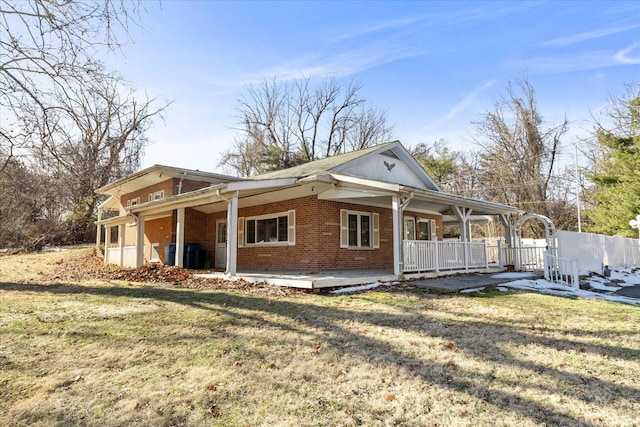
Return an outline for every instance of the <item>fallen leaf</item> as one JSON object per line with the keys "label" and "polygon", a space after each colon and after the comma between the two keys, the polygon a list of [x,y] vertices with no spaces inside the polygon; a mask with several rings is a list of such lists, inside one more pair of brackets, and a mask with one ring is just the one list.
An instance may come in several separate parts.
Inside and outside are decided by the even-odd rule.
{"label": "fallen leaf", "polygon": [[391,394],[390,394],[386,396],[386,400],[388,401],[392,401],[395,400],[395,395]]}
{"label": "fallen leaf", "polygon": [[445,367],[447,367],[453,370],[453,371],[457,371],[459,368],[459,367],[454,361],[450,359],[445,363]]}

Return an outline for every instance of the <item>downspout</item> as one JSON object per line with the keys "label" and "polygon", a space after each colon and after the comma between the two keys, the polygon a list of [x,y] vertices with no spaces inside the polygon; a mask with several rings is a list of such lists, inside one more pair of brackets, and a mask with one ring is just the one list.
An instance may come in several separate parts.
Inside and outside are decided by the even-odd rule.
{"label": "downspout", "polygon": [[185,178],[188,172],[184,171],[181,178],[180,179],[178,186],[177,193],[178,195],[181,194],[182,190],[183,181]]}
{"label": "downspout", "polygon": [[228,203],[229,201],[229,199],[222,195],[221,191],[222,190],[218,189],[216,191],[216,196],[220,197],[222,199]]}

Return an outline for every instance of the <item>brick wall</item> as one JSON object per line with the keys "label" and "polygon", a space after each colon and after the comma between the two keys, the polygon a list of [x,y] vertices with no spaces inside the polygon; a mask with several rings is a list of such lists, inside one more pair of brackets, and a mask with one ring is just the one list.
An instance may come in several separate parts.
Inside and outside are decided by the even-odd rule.
{"label": "brick wall", "polygon": [[158,243],[160,247],[159,250],[160,261],[164,262],[166,254],[165,253],[165,244],[168,243],[173,242],[172,238],[175,234],[175,215],[171,215],[166,217],[149,221],[145,221],[145,243],[146,247],[145,254],[145,260],[149,260],[151,256],[151,244]]}
{"label": "brick wall", "polygon": [[213,256],[214,245],[214,232],[215,228],[210,228],[208,219],[208,215],[194,209],[186,208],[185,211],[185,244],[199,243],[206,252],[206,256],[205,259],[211,260]]}
{"label": "brick wall", "polygon": [[[181,194],[193,191],[210,186],[210,183],[206,182],[189,180],[184,179],[182,183]],[[178,194],[178,190],[180,179],[174,179],[173,194]]]}
{"label": "brick wall", "polygon": [[[318,200],[315,195],[286,201],[239,209],[238,216],[243,218],[280,213],[295,210],[296,221],[295,226],[295,245],[286,245],[246,246],[238,248],[238,271],[251,270],[265,271],[292,270],[310,272],[326,270],[379,269],[393,267],[393,229],[391,209],[344,203],[334,201]],[[379,214],[380,249],[362,249],[340,248],[340,209]],[[189,207],[185,211],[185,243],[199,243],[207,253],[206,258],[215,266],[216,222],[226,218],[226,211],[206,215]],[[166,243],[175,242],[176,211],[170,217],[145,222],[145,235],[148,249],[145,258],[150,256],[150,243],[160,243],[160,260],[165,260],[164,247]],[[422,218],[435,219],[438,239],[442,240],[442,216],[407,211],[404,216],[418,216]],[[126,227],[126,241],[135,244],[135,227]]]}
{"label": "brick wall", "polygon": [[166,198],[172,195],[174,186],[173,185],[173,179],[169,179],[162,182],[121,196],[120,200],[122,205],[125,206],[127,205],[127,201],[135,198],[140,197],[140,203],[145,203],[149,201],[149,194],[159,191],[164,190],[164,197]]}
{"label": "brick wall", "polygon": [[[296,244],[291,246],[247,246],[238,248],[238,270],[302,270],[312,272],[322,270],[341,270],[375,268],[391,268],[393,263],[393,251],[391,210],[387,209],[320,200],[312,196],[281,202],[240,209],[239,217],[248,217],[296,210]],[[348,249],[340,248],[340,209],[348,209],[367,212],[377,212],[380,216],[380,249]]]}

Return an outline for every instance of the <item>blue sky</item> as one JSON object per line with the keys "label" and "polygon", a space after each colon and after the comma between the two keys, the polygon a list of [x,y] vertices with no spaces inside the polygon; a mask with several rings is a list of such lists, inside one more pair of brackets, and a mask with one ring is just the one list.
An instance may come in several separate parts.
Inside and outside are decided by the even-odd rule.
{"label": "blue sky", "polygon": [[164,0],[161,4],[145,3],[147,11],[141,15],[142,28],[131,28],[131,41],[109,63],[140,91],[173,103],[149,134],[152,144],[148,147],[143,166],[157,163],[218,172],[219,152],[228,148],[236,134],[238,100],[249,85],[265,78],[284,80],[304,76],[315,78],[334,76],[347,82],[354,78],[363,84],[362,94],[374,106],[386,110],[390,123],[395,125],[394,136],[408,146],[445,138],[456,151],[472,150],[473,123],[504,93],[507,83],[525,74],[535,90],[540,111],[548,124],[558,123],[566,115],[571,122],[571,131],[565,141],[567,159],[573,152],[572,144],[590,130],[589,113],[604,107],[609,96],[622,93],[625,84],[640,83],[640,2],[537,2],[241,2]]}

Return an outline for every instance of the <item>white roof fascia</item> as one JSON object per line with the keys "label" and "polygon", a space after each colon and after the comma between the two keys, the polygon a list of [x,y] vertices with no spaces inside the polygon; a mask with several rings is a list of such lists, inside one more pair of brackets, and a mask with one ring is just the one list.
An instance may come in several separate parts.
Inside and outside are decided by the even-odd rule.
{"label": "white roof fascia", "polygon": [[418,189],[410,187],[402,187],[402,190],[409,192],[413,192],[415,196],[422,196],[429,200],[435,200],[455,206],[461,206],[465,207],[490,209],[499,213],[517,213],[521,210],[512,206],[460,196],[442,192]]}
{"label": "white roof fascia", "polygon": [[119,210],[120,204],[119,205],[119,200],[114,196],[109,196],[105,201],[98,205],[97,209],[108,210]]}
{"label": "white roof fascia", "polygon": [[94,224],[99,225],[111,226],[132,222],[130,221],[135,221],[136,217],[130,214],[126,214],[128,215],[123,215],[102,220],[96,221],[95,220]]}
{"label": "white roof fascia", "polygon": [[338,181],[329,174],[323,174],[321,175],[313,175],[298,179],[296,183],[306,183],[317,182],[329,184],[336,184],[337,182]]}
{"label": "white roof fascia", "polygon": [[340,186],[333,187],[319,193],[317,197],[322,200],[342,199],[366,197],[386,197],[391,196],[394,194],[377,190],[373,190],[366,188],[344,186],[340,185]]}
{"label": "white roof fascia", "polygon": [[330,176],[334,178],[335,180],[343,182],[370,187],[376,189],[390,191],[395,193],[399,192],[402,188],[400,184],[391,183],[368,179],[332,173]]}
{"label": "white roof fascia", "polygon": [[226,188],[228,184],[220,184],[212,186],[160,200],[147,202],[125,208],[127,211],[135,214],[140,213],[147,215],[175,209],[183,207],[193,207],[216,202],[225,199],[218,195],[218,192]]}
{"label": "white roof fascia", "polygon": [[280,187],[284,187],[293,185],[297,183],[298,179],[296,178],[275,178],[277,179],[255,180],[247,181],[231,182],[227,184],[227,188],[225,192],[241,191],[246,190],[257,190],[267,188]]}

